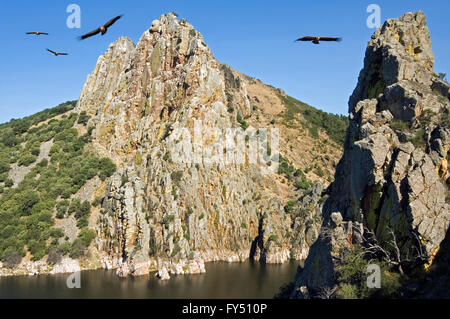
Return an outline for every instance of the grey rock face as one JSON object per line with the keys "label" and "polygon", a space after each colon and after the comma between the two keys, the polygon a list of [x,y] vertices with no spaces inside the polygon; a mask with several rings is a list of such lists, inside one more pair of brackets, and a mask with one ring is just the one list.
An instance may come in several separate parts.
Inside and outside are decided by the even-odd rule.
{"label": "grey rock face", "polygon": [[307,287],[310,296],[316,295],[318,290],[335,285],[335,257],[339,257],[347,249],[361,240],[365,227],[373,231],[381,242],[390,240],[389,230],[393,230],[401,245],[401,254],[411,253],[416,233],[431,263],[449,227],[450,219],[448,196],[448,152],[450,148],[448,118],[450,107],[448,83],[437,78],[433,71],[434,61],[429,32],[426,26],[426,19],[422,12],[404,14],[401,18],[388,20],[372,37],[368,45],[363,69],[360,74],[357,86],[349,101],[350,124],[347,134],[345,150],[337,169],[330,196],[325,203],[323,211],[324,220],[319,238],[312,246],[304,268],[296,276],[291,297],[306,297],[304,292]]}
{"label": "grey rock face", "polygon": [[[197,31],[184,20],[179,21],[174,14],[168,14],[153,22],[151,28],[144,33],[136,46],[128,38],[121,38],[112,44],[99,60],[92,74],[88,76],[76,109],[79,113],[85,110],[91,117],[89,124],[95,127],[93,133],[93,151],[113,159],[119,168],[108,184],[101,214],[98,221],[96,242],[105,267],[116,269],[121,276],[146,274],[155,270],[163,280],[174,274],[204,272],[204,262],[222,260],[233,262],[251,257],[273,263],[285,262],[290,258],[306,258],[307,251],[318,230],[304,229],[304,222],[297,221],[294,215],[285,212],[271,174],[262,174],[259,166],[247,162],[227,164],[221,155],[211,162],[206,158],[180,164],[173,155],[184,135],[176,135],[183,128],[194,137],[195,121],[201,121],[206,129],[200,133],[203,145],[214,145],[218,137],[214,129],[238,128],[236,113],[246,118],[251,110],[245,83],[228,68],[217,61]],[[194,139],[194,152],[200,148]],[[231,106],[235,110],[232,116],[228,110]]]}

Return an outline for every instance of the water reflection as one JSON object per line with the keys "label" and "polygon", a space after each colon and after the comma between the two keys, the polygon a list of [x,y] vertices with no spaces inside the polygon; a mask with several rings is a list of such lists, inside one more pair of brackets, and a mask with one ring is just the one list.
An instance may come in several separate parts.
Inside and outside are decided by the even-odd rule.
{"label": "water reflection", "polygon": [[128,298],[149,299],[172,298],[188,298],[192,299],[203,298],[272,298],[283,284],[293,280],[299,262],[294,261],[281,265],[266,265],[248,261],[243,263],[232,263],[218,262],[206,264],[207,274],[175,276],[167,281],[158,280],[151,275],[139,277],[121,278],[115,275],[114,271],[99,270],[81,272],[81,289],[68,289],[66,285],[68,274],[0,278],[0,298]]}

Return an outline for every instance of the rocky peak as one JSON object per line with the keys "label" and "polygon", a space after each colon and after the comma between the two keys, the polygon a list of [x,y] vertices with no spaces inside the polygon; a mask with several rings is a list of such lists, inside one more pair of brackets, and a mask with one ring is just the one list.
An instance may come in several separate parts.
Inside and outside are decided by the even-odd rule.
{"label": "rocky peak", "polygon": [[426,107],[436,111],[439,103],[423,103],[422,100],[436,99],[431,88],[433,83],[439,81],[433,72],[434,56],[431,47],[430,33],[426,25],[426,18],[421,11],[414,13],[408,13],[398,19],[391,19],[386,21],[383,26],[374,33],[368,45],[364,62],[364,67],[360,75],[357,87],[350,98],[349,107],[350,113],[354,111],[358,102],[367,99],[378,98],[380,94],[384,93],[384,97],[380,102],[379,109],[388,109],[394,117],[403,120],[409,121],[416,116]]}
{"label": "rocky peak", "polygon": [[325,203],[323,210],[324,221],[319,239],[312,246],[304,269],[297,274],[294,291],[291,296],[316,296],[322,289],[332,289],[336,282],[335,263],[354,245],[364,245],[368,236],[373,234],[392,254],[393,240],[399,248],[396,256],[402,261],[400,267],[418,267],[410,261],[412,255],[418,261],[417,251],[424,251],[427,259],[426,269],[432,263],[450,224],[448,154],[450,147],[450,131],[449,122],[450,102],[448,93],[449,85],[437,77],[432,70],[434,61],[429,32],[426,26],[426,19],[422,12],[404,14],[400,19],[390,19],[373,35],[369,43],[357,86],[349,101],[350,124],[348,128],[344,152],[336,171],[335,181],[331,186],[330,196]]}
{"label": "rocky peak", "polygon": [[[116,268],[120,276],[147,274],[155,270],[163,280],[171,274],[204,272],[204,262],[217,260],[238,261],[250,258],[276,263],[287,261],[292,257],[299,259],[306,257],[309,245],[318,233],[314,222],[307,226],[292,213],[286,213],[276,185],[276,174],[262,175],[259,165],[250,164],[248,155],[242,162],[226,163],[224,154],[220,155],[224,148],[222,130],[245,127],[244,120],[250,116],[251,105],[247,92],[246,81],[235,71],[216,60],[200,34],[190,24],[171,13],[156,19],[135,46],[128,38],[122,38],[111,44],[87,79],[77,106],[78,113],[84,111],[91,116],[88,125],[92,127],[92,151],[113,159],[119,168],[106,187],[106,192],[98,222],[96,243],[105,267]],[[200,155],[185,162],[178,162],[173,156],[180,148],[188,150],[187,155],[200,151]],[[278,155],[273,145],[268,158],[274,163]],[[316,207],[310,203],[313,208],[306,214],[317,221]],[[195,124],[201,120],[199,139],[195,135]]]}

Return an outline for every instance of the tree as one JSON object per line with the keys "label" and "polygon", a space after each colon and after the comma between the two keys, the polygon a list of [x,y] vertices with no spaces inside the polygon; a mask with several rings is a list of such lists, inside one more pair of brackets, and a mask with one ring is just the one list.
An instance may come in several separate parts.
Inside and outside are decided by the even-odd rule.
{"label": "tree", "polygon": [[10,251],[6,253],[3,259],[4,266],[11,269],[16,267],[21,261],[22,260],[22,256],[16,251]]}
{"label": "tree", "polygon": [[48,255],[47,259],[47,263],[53,265],[59,264],[62,259],[63,253],[63,251],[60,247],[51,249]]}
{"label": "tree", "polygon": [[27,191],[20,199],[20,208],[24,213],[29,214],[34,205],[38,203],[40,199],[38,195],[35,192],[31,191]]}

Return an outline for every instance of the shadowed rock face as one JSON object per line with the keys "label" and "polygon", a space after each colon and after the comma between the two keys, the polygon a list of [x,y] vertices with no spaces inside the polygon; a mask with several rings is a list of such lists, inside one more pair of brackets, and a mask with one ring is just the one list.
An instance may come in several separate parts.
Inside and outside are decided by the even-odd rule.
{"label": "shadowed rock face", "polygon": [[[86,111],[91,117],[89,124],[93,127],[93,152],[112,158],[120,168],[108,184],[97,228],[97,244],[105,267],[118,269],[118,275],[141,275],[158,269],[161,279],[167,279],[170,273],[178,274],[204,272],[204,262],[218,260],[235,261],[244,260],[250,257],[272,263],[281,263],[292,257],[299,259],[305,258],[309,247],[317,235],[319,229],[313,222],[309,226],[284,211],[272,174],[262,175],[260,167],[246,162],[242,164],[227,164],[224,157],[213,163],[195,161],[187,164],[177,163],[172,157],[177,141],[186,136],[175,136],[178,129],[186,128],[194,137],[194,120],[201,120],[203,125],[211,129],[200,132],[204,145],[213,145],[217,134],[213,127],[220,129],[238,127],[236,113],[246,119],[251,110],[244,81],[229,68],[216,60],[198,32],[184,20],[179,21],[174,14],[168,14],[155,21],[135,46],[128,38],[122,38],[111,44],[106,53],[100,57],[94,71],[88,77],[75,111]],[[309,214],[316,215],[320,191],[314,197]],[[235,110],[230,115],[229,106]]]}
{"label": "shadowed rock face", "polygon": [[391,240],[387,229],[392,229],[400,243],[401,254],[413,253],[414,233],[418,235],[431,263],[445,236],[450,222],[448,195],[448,153],[450,146],[450,132],[448,116],[450,110],[449,85],[437,77],[433,71],[434,62],[429,32],[426,26],[426,19],[422,12],[404,14],[401,18],[388,20],[380,29],[376,31],[369,42],[364,62],[364,67],[360,74],[357,86],[349,101],[350,124],[347,134],[344,152],[336,171],[335,180],[331,187],[331,193],[323,208],[324,220],[319,238],[311,248],[304,269],[300,270],[294,281],[291,297],[315,296],[322,288],[333,287],[335,283],[335,259],[351,246],[360,243],[366,227],[374,232],[380,241]]}

